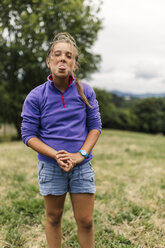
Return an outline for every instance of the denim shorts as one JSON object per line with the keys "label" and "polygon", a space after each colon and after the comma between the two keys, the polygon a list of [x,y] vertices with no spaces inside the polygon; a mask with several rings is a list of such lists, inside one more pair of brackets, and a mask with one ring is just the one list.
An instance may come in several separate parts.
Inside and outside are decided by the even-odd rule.
{"label": "denim shorts", "polygon": [[45,196],[48,195],[63,195],[68,192],[73,193],[94,193],[96,192],[94,179],[94,172],[92,167],[90,161],[80,165],[76,165],[70,172],[66,172],[59,167],[58,165],[42,161],[39,161],[38,166],[38,175],[39,187],[41,195]]}

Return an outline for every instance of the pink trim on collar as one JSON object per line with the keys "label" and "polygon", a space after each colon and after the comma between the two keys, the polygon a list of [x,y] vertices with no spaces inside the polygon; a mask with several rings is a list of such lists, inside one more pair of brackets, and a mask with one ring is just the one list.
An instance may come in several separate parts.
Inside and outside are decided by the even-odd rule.
{"label": "pink trim on collar", "polygon": [[[74,78],[72,75],[70,75],[69,80],[68,87],[70,85]],[[52,74],[51,73],[48,77],[48,80],[53,82]]]}

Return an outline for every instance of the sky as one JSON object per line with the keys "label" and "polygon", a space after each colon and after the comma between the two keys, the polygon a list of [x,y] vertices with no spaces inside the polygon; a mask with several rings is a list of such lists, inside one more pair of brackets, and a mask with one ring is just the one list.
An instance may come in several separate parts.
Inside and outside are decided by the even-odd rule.
{"label": "sky", "polygon": [[100,14],[103,19],[103,30],[99,31],[98,38],[93,48],[93,52],[101,55],[102,59],[99,71],[93,74],[90,83],[93,87],[102,88],[108,90],[116,90],[138,94],[145,93],[165,93],[165,13],[165,0],[103,0]]}

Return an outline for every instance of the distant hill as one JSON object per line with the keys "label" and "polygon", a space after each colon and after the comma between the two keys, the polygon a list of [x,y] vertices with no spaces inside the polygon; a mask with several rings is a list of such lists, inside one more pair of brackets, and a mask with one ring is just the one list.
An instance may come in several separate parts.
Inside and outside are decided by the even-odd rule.
{"label": "distant hill", "polygon": [[124,92],[116,90],[114,90],[110,91],[110,92],[117,95],[118,96],[126,98],[140,98],[138,99],[143,98],[147,98],[151,97],[160,98],[160,97],[165,98],[165,92],[163,93],[149,93],[139,94],[135,94],[128,92]]}

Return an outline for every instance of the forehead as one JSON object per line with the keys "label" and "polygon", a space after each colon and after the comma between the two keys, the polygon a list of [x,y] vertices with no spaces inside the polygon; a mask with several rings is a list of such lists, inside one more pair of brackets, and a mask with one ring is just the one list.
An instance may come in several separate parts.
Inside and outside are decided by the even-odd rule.
{"label": "forehead", "polygon": [[52,51],[56,51],[69,52],[73,54],[76,54],[77,52],[76,47],[75,49],[74,45],[73,45],[69,42],[62,41],[55,43],[53,47]]}

